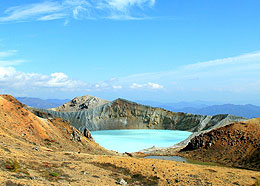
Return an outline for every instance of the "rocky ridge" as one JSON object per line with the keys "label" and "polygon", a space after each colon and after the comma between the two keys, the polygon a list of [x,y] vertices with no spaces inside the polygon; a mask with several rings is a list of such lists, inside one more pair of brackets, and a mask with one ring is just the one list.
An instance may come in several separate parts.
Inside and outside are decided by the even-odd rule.
{"label": "rocky ridge", "polygon": [[77,97],[73,99],[67,103],[64,104],[56,108],[48,109],[51,110],[55,111],[64,112],[81,111],[89,109],[103,105],[107,103],[109,103],[109,101],[93,96],[87,95],[85,96],[83,96]]}
{"label": "rocky ridge", "polygon": [[38,109],[32,109],[35,114],[39,110],[42,112],[53,115],[54,117],[58,117],[62,118],[71,122],[71,124],[79,130],[83,132],[86,127],[90,130],[102,130],[125,129],[158,129],[181,130],[196,132],[213,129],[217,127],[220,127],[235,121],[243,121],[247,119],[240,117],[226,114],[224,115],[209,116],[203,115],[197,115],[185,113],[177,113],[165,110],[165,109],[141,105],[139,104],[122,99],[118,99],[114,101],[100,106],[89,109],[81,111],[67,112],[57,112],[48,110]]}

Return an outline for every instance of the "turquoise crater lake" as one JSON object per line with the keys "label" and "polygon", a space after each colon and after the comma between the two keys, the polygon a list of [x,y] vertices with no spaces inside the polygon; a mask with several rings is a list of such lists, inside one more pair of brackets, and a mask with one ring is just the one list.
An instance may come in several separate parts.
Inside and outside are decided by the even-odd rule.
{"label": "turquoise crater lake", "polygon": [[131,130],[109,130],[95,131],[91,131],[95,141],[105,148],[111,150],[117,151],[122,153],[127,152],[136,152],[153,146],[160,147],[168,147],[180,142],[184,140],[191,135],[191,132],[184,131],[170,130],[157,130],[149,129],[151,130],[141,129]]}

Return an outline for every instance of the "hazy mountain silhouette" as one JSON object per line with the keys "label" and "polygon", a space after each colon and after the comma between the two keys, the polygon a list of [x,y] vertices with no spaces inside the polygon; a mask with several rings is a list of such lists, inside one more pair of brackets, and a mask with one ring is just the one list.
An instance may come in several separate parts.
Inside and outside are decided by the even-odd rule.
{"label": "hazy mountain silhouette", "polygon": [[136,101],[139,103],[147,105],[151,105],[151,106],[164,108],[164,109],[176,112],[180,112],[196,114],[205,115],[229,114],[240,116],[248,118],[253,118],[260,117],[260,106],[258,106],[251,104],[242,105],[230,104],[220,104],[212,102],[203,101],[185,102],[169,103],[165,103],[150,101]]}
{"label": "hazy mountain silhouette", "polygon": [[194,114],[210,115],[225,114],[229,114],[236,115],[248,118],[255,118],[260,117],[260,107],[255,105],[250,104],[242,105],[226,104],[222,104],[224,105],[215,105],[209,106],[202,108],[185,107],[185,108],[173,110],[173,111],[177,111],[186,112]]}
{"label": "hazy mountain silhouette", "polygon": [[32,107],[45,109],[58,107],[59,106],[71,100],[68,99],[63,99],[65,100],[59,99],[46,99],[46,100],[38,98],[26,97],[17,97],[16,99],[20,101],[22,103]]}

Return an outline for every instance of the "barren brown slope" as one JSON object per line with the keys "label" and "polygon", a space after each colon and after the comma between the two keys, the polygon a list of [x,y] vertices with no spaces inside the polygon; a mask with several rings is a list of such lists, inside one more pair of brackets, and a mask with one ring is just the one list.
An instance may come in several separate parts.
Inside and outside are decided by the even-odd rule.
{"label": "barren brown slope", "polygon": [[196,137],[192,139],[188,145],[182,150],[181,155],[191,158],[195,160],[210,162],[214,162],[230,166],[237,167],[252,169],[256,170],[260,170],[260,118],[256,119],[252,119],[248,121],[244,122],[239,122],[231,124],[227,126],[216,129],[209,132]]}
{"label": "barren brown slope", "polygon": [[60,150],[71,149],[78,151],[91,151],[88,153],[101,153],[99,154],[107,153],[107,151],[96,143],[92,142],[82,135],[83,134],[73,127],[68,122],[58,118],[48,119],[39,118],[29,111],[24,108],[23,109],[24,105],[19,102],[11,96],[7,95],[2,95],[4,96],[0,96],[0,134],[11,138],[15,138],[23,141],[37,145],[52,146],[49,148],[59,148]]}

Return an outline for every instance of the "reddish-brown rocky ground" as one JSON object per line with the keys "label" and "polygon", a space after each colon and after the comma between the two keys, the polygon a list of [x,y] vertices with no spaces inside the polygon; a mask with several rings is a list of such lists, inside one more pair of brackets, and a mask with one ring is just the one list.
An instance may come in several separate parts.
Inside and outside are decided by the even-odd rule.
{"label": "reddish-brown rocky ground", "polygon": [[221,164],[228,166],[237,167],[256,170],[260,170],[260,118],[256,118],[245,122],[240,122],[234,123],[200,135],[192,139],[190,143],[182,151],[179,155],[187,157],[191,159],[196,160],[207,162],[213,162]]}

